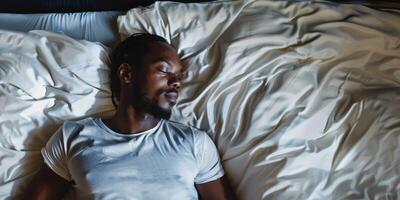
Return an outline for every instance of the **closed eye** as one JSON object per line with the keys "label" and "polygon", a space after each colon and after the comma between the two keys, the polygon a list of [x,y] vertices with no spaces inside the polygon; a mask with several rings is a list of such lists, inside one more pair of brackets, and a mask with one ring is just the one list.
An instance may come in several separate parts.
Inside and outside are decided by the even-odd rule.
{"label": "closed eye", "polygon": [[178,81],[182,81],[182,80],[184,77],[185,76],[181,73],[176,74],[169,72],[159,69],[157,69],[157,71],[165,75],[172,76],[176,77],[178,80]]}
{"label": "closed eye", "polygon": [[164,74],[168,74],[169,72],[159,69],[158,70],[158,71]]}

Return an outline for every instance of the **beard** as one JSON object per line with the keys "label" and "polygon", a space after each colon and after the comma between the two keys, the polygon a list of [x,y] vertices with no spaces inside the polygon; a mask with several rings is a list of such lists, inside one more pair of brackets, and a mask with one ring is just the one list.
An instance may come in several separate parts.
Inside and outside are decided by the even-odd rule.
{"label": "beard", "polygon": [[[135,91],[135,94],[133,98],[133,101],[134,107],[146,112],[158,118],[167,119],[171,118],[171,109],[166,109],[159,106],[156,101],[154,101],[149,98],[142,91],[141,93],[140,88],[137,93]],[[163,90],[161,90],[157,92],[158,96],[162,94]]]}

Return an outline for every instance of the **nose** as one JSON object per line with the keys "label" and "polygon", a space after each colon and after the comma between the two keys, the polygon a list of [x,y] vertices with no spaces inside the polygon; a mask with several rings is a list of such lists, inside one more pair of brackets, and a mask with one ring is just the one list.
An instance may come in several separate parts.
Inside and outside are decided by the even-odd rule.
{"label": "nose", "polygon": [[176,75],[171,75],[169,81],[169,85],[175,89],[179,91],[181,87],[181,83],[180,78]]}
{"label": "nose", "polygon": [[181,85],[180,82],[176,82],[171,85],[171,86],[175,88],[176,90],[180,90]]}

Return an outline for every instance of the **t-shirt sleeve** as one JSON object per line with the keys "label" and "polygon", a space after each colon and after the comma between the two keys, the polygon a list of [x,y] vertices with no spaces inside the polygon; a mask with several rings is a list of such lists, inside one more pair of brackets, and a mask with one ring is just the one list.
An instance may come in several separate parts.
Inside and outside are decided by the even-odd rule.
{"label": "t-shirt sleeve", "polygon": [[196,158],[198,163],[199,169],[198,173],[195,178],[195,183],[200,184],[216,180],[224,175],[224,171],[221,164],[217,148],[209,136],[204,132],[199,132],[196,137],[195,146]]}
{"label": "t-shirt sleeve", "polygon": [[49,140],[46,145],[46,146],[42,148],[41,153],[47,166],[51,169],[57,174],[63,178],[69,181],[73,180],[72,179],[67,166],[67,156],[68,148],[67,150],[66,140],[64,132],[65,130],[64,128],[65,124],[57,130]]}

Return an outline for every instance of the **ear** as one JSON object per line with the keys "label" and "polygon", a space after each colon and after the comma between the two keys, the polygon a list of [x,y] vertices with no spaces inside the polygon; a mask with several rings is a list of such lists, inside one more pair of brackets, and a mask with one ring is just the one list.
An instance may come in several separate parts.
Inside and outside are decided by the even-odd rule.
{"label": "ear", "polygon": [[130,65],[126,63],[124,63],[120,65],[118,69],[119,78],[122,84],[123,83],[128,84],[132,82],[133,76],[133,67]]}

